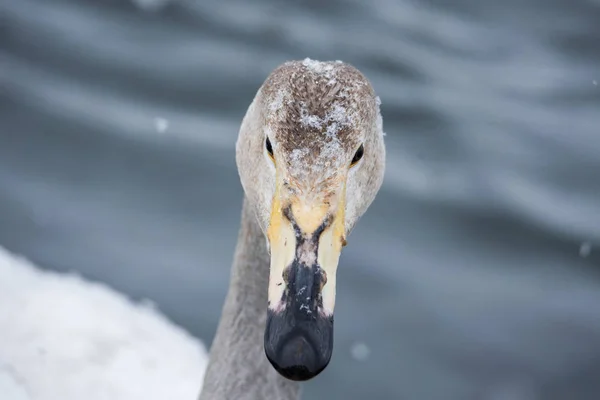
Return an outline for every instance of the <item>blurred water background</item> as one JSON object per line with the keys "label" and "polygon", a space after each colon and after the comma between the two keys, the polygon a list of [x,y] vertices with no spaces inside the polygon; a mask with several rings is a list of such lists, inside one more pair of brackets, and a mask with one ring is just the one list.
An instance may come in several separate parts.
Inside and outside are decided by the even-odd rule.
{"label": "blurred water background", "polygon": [[387,175],[381,193],[349,239],[339,267],[334,360],[325,372],[304,386],[305,399],[516,400],[597,400],[600,396],[600,1],[510,0],[400,0],[256,1],[178,0],[0,0],[0,244],[50,270],[77,271],[83,276],[106,283],[136,299],[150,299],[175,322],[210,345],[227,288],[242,199],[234,158],[234,145],[241,120],[262,80],[280,63],[292,59],[345,60],[365,72],[381,98],[388,153]]}

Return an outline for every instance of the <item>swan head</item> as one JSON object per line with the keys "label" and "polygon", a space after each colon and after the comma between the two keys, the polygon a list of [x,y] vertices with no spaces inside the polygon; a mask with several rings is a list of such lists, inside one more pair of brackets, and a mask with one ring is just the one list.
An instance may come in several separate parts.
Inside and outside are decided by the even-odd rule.
{"label": "swan head", "polygon": [[236,160],[241,182],[247,199],[265,236],[270,255],[267,320],[264,341],[266,356],[279,373],[291,380],[307,380],[317,375],[328,365],[333,350],[333,318],[336,288],[336,272],[340,254],[352,229],[374,199],[382,183],[385,166],[385,151],[379,102],[369,81],[355,68],[343,62],[320,62],[307,59],[285,63],[274,70],[262,85],[244,117],[236,146]]}

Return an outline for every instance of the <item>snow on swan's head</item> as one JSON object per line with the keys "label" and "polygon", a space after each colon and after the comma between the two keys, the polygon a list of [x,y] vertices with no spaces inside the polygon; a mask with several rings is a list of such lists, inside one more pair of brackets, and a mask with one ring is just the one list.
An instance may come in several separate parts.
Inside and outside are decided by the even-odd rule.
{"label": "snow on swan's head", "polygon": [[193,399],[199,392],[207,358],[206,350],[202,344],[149,306],[134,304],[124,296],[103,285],[87,282],[79,277],[40,270],[26,260],[11,254],[0,246],[0,392],[2,400],[93,400],[100,399],[123,400],[142,399],[146,400]]}

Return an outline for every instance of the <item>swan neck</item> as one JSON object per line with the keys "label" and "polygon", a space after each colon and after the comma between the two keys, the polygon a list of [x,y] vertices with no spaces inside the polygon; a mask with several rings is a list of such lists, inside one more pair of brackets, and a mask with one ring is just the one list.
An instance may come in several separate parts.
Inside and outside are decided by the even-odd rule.
{"label": "swan neck", "polygon": [[266,321],[269,267],[270,261],[266,246],[266,239],[246,198],[243,203],[240,228],[232,267],[229,287],[218,328],[210,352],[210,357],[205,376],[200,400],[227,399],[252,400],[258,399],[291,400],[299,398],[299,385],[282,377],[272,367],[265,355],[264,348],[264,334]]}

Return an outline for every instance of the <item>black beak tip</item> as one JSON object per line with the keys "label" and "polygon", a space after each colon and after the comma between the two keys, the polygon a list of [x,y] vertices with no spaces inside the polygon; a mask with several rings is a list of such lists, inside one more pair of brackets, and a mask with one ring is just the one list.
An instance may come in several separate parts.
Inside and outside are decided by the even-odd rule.
{"label": "black beak tip", "polygon": [[272,363],[277,372],[284,377],[290,380],[295,381],[307,381],[313,378],[323,371],[325,367],[324,367],[319,370],[313,371],[309,370],[306,366],[293,366],[285,368],[279,368],[274,364]]}
{"label": "black beak tip", "polygon": [[297,337],[287,340],[277,353],[270,346],[265,346],[265,352],[268,359],[276,371],[285,378],[295,381],[306,381],[312,379],[323,371],[329,363],[331,357],[331,353],[326,354],[325,357],[319,357],[318,353],[312,348],[305,338],[298,336]]}

